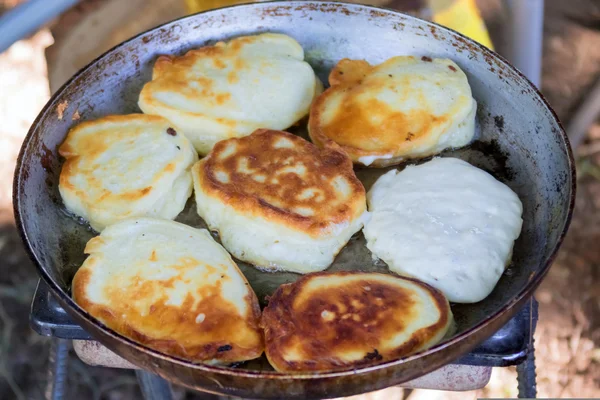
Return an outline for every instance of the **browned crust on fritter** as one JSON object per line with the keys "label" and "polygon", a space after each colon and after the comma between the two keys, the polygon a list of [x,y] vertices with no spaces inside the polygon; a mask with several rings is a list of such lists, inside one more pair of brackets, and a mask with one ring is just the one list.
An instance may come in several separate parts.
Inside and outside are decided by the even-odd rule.
{"label": "browned crust on fritter", "polygon": [[[61,156],[67,158],[78,156],[79,152],[73,148],[72,142],[81,131],[86,129],[95,125],[114,124],[132,122],[136,121],[148,123],[157,123],[168,124],[168,121],[162,117],[158,116],[143,114],[114,115],[105,116],[95,120],[81,122],[74,127],[70,129],[63,143],[59,147],[58,151]],[[100,153],[106,149],[102,148],[92,148],[90,149],[86,149],[86,154],[95,154]]]}
{"label": "browned crust on fritter", "polygon": [[[223,70],[230,67],[227,77],[228,83],[233,84],[239,81],[240,77],[249,66],[247,62],[242,59],[240,54],[244,47],[256,41],[259,36],[243,36],[231,40],[227,42],[221,41],[213,45],[192,49],[180,56],[166,55],[160,55],[154,63],[152,80],[146,83],[142,89],[140,97],[146,104],[168,109],[177,109],[153,98],[153,92],[168,90],[191,97],[198,96],[212,99],[215,105],[222,105],[231,101],[231,94],[227,92],[216,93],[212,78],[194,76],[193,80],[197,85],[197,89],[190,88],[187,81],[194,66],[199,60],[212,63],[217,70]],[[237,125],[236,121],[225,118],[215,118],[215,122],[226,126],[234,132]],[[189,114],[203,115],[196,112]],[[183,113],[185,110],[176,110]]]}
{"label": "browned crust on fritter", "polygon": [[[139,285],[130,288],[124,300],[122,292],[108,286],[105,291],[114,302],[109,306],[93,303],[85,294],[92,272],[87,268],[80,268],[73,279],[72,290],[74,301],[93,316],[110,328],[121,334],[162,353],[197,362],[216,360],[222,363],[229,363],[257,358],[262,354],[264,347],[263,335],[259,325],[260,308],[255,294],[251,289],[245,299],[248,309],[247,315],[240,316],[233,305],[219,295],[219,288],[202,288],[202,299],[192,311],[194,300],[189,294],[180,307],[165,304],[166,295],[151,304],[149,315],[142,316],[129,305],[127,299],[133,297],[132,292],[138,293],[138,298],[155,289],[149,281],[140,280]],[[164,331],[164,327],[169,327],[172,334],[158,338],[153,334],[153,330]],[[173,287],[179,276],[174,277],[159,284],[164,288]],[[205,314],[205,320],[200,324],[196,322],[196,316],[201,312]],[[139,325],[143,322],[146,329],[142,331],[133,327]]]}
{"label": "browned crust on fritter", "polygon": [[[334,324],[325,324],[321,314],[323,306],[327,304],[326,296],[336,290],[315,295],[299,309],[294,309],[294,303],[306,284],[316,277],[331,275],[345,276],[365,273],[341,271],[332,273],[322,272],[303,276],[294,283],[281,285],[270,298],[268,306],[263,310],[261,325],[265,332],[266,355],[273,367],[280,372],[304,372],[331,370],[353,367],[360,367],[399,358],[413,353],[445,326],[449,324],[450,312],[449,303],[441,292],[424,283],[414,279],[392,275],[397,278],[413,282],[429,292],[440,313],[440,319],[434,324],[416,331],[403,345],[390,351],[377,347],[384,332],[400,331],[403,327],[401,317],[397,313],[399,308],[409,311],[412,303],[410,296],[394,287],[365,279],[370,289],[368,292],[345,288],[342,295],[346,309],[337,312],[358,312],[362,319],[357,322],[351,319],[339,320]],[[349,363],[332,356],[332,349],[356,349],[361,347],[365,348],[365,357],[361,360]],[[299,362],[285,360],[281,352],[294,344],[300,344],[303,361]],[[365,328],[362,321],[369,320],[375,325]],[[380,302],[375,301],[377,297],[382,298]],[[358,289],[355,282],[352,289]],[[352,301],[358,301],[356,308]]]}
{"label": "browned crust on fritter", "polygon": [[[231,40],[227,42],[221,41],[213,45],[192,49],[180,56],[162,55],[158,57],[154,65],[153,72],[153,79],[159,78],[166,69],[168,71],[174,68],[178,71],[186,71],[193,66],[198,59],[208,57],[213,58],[216,69],[224,69],[228,66],[222,61],[218,59],[228,52],[230,57],[237,56],[245,45],[253,43],[258,36],[243,36]],[[245,67],[243,60],[238,60],[234,66],[235,70],[239,70]],[[232,75],[230,81],[236,80]]]}
{"label": "browned crust on fritter", "polygon": [[[360,216],[366,210],[366,193],[364,187],[354,173],[351,160],[334,143],[321,149],[296,135],[281,131],[259,129],[249,136],[225,140],[217,143],[209,155],[197,163],[192,170],[199,181],[204,193],[219,199],[230,207],[247,215],[260,215],[290,227],[316,236],[333,225],[351,221]],[[331,205],[336,195],[328,182],[336,176],[342,176],[348,183],[352,194],[349,201]],[[293,173],[278,175],[279,183],[271,183],[274,172],[289,165],[284,163],[291,157],[296,161],[301,161],[307,166],[308,172],[303,178]],[[235,172],[237,164],[242,157],[248,160],[249,167],[266,177],[265,183],[260,183],[253,179],[252,175]],[[324,197],[319,203],[312,199],[300,199],[296,197],[305,188],[320,188]],[[219,156],[231,143],[235,143],[237,147],[235,154],[219,161]],[[292,142],[296,148],[273,148],[274,143],[281,138],[286,139]],[[308,207],[314,211],[314,215],[306,216],[293,211],[294,207]],[[218,180],[214,174],[218,171],[226,171],[229,175],[229,182],[225,183]],[[278,205],[271,204],[268,199],[277,199]]]}
{"label": "browned crust on fritter", "polygon": [[[364,78],[374,70],[390,61],[374,66],[363,60],[342,59],[331,71],[329,77],[330,87],[321,94],[311,105],[308,128],[310,138],[316,145],[323,146],[328,143],[335,142],[356,162],[363,156],[392,156],[391,158],[375,160],[369,167],[384,167],[397,164],[403,160],[412,157],[400,155],[403,151],[420,143],[426,138],[429,131],[433,126],[446,123],[447,119],[424,115],[409,115],[402,113],[389,111],[389,115],[381,124],[374,126],[365,117],[388,109],[387,103],[375,100],[366,106],[353,103],[352,90],[360,86]],[[333,129],[337,131],[337,135],[359,131],[364,142],[387,142],[387,147],[375,151],[340,143],[327,134]],[[326,126],[323,121],[324,108],[330,97],[340,91],[349,93],[333,120]],[[406,132],[403,128],[410,119],[422,119],[428,121],[420,131]],[[383,79],[379,84],[383,86],[387,84]],[[420,154],[418,158],[427,156],[427,154]],[[381,136],[387,132],[389,137]],[[365,118],[358,118],[363,114]],[[424,113],[415,111],[419,114]]]}
{"label": "browned crust on fritter", "polygon": [[[96,199],[91,199],[88,193],[78,189],[70,180],[77,175],[85,173],[85,178],[90,185],[99,187],[103,184],[89,171],[82,171],[78,166],[81,157],[95,158],[102,154],[110,146],[98,135],[87,135],[82,139],[77,137],[83,131],[96,125],[106,125],[138,122],[162,124],[168,127],[168,121],[160,116],[141,114],[130,114],[128,115],[109,115],[96,120],[81,122],[69,131],[67,136],[58,149],[59,154],[65,159],[59,178],[59,184],[63,190],[75,193],[89,204],[92,200],[96,201],[115,200],[136,201],[150,195],[152,191],[152,186],[117,194],[106,189],[101,197]],[[173,172],[175,164],[169,164],[164,172]],[[74,141],[83,141],[76,146]]]}
{"label": "browned crust on fritter", "polygon": [[[232,46],[237,50],[226,55],[227,50],[224,43],[220,42],[215,46],[209,46],[191,50],[179,57],[165,55],[159,56],[154,65],[152,80],[145,84],[139,96],[148,104],[160,103],[162,108],[174,108],[152,98],[155,90],[171,90],[191,96],[200,96],[213,99],[215,105],[222,105],[231,101],[231,94],[226,92],[215,92],[214,83],[212,79],[205,77],[193,77],[199,89],[188,89],[186,79],[199,59],[211,57],[213,62],[218,69],[225,69],[230,62],[234,68],[228,73],[228,83],[234,83],[239,79],[238,75],[247,65],[236,56],[241,46]],[[236,123],[225,118],[216,118],[217,122],[227,125],[231,128],[235,128]]]}

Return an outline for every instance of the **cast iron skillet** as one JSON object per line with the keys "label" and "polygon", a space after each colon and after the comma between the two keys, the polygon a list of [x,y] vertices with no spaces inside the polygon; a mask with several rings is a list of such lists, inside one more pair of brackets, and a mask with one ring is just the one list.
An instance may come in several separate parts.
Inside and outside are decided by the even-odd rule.
{"label": "cast iron skillet", "polygon": [[[68,313],[96,339],[129,361],[177,383],[201,390],[252,398],[304,398],[345,396],[398,384],[422,375],[454,360],[494,333],[523,305],[546,274],[569,225],[575,197],[575,174],[571,150],[565,134],[554,113],[541,95],[524,76],[496,54],[453,31],[397,12],[353,4],[307,1],[290,1],[235,6],[183,18],[146,32],[110,50],[81,71],[56,93],[38,116],[25,140],[19,157],[14,180],[14,203],[16,220],[24,242],[42,277]],[[373,64],[400,54],[452,58],[466,73],[478,104],[478,140],[469,148],[445,154],[459,157],[487,170],[506,183],[520,196],[524,206],[524,227],[515,245],[513,262],[491,295],[482,302],[471,305],[452,305],[459,330],[455,336],[430,349],[403,359],[354,370],[306,375],[290,375],[274,372],[263,359],[234,367],[198,365],[159,353],[136,343],[108,329],[75,304],[70,297],[69,288],[72,277],[84,258],[83,246],[95,233],[65,212],[57,188],[61,162],[56,151],[69,129],[80,120],[89,120],[113,113],[120,114],[139,111],[136,102],[142,85],[150,79],[153,61],[161,54],[178,54],[195,47],[240,35],[267,31],[287,33],[302,43],[307,58],[325,83],[331,67],[343,57],[365,59]],[[332,269],[386,270],[384,265],[373,264],[364,246],[362,234],[358,234],[340,255]],[[279,285],[297,279],[295,274],[265,274],[242,264],[242,268],[261,301]],[[204,226],[195,215],[191,202],[178,219],[194,226]],[[357,172],[368,187],[378,172],[362,169]]]}

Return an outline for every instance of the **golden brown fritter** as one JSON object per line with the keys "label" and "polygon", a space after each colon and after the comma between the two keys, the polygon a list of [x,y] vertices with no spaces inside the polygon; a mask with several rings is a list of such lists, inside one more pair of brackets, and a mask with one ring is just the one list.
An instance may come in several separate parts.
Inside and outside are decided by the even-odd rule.
{"label": "golden brown fritter", "polygon": [[197,362],[224,364],[252,359],[261,355],[264,349],[262,333],[259,327],[260,310],[256,296],[247,281],[229,255],[207,232],[172,221],[144,218],[126,220],[106,228],[101,234],[88,242],[85,251],[89,256],[75,275],[72,285],[73,299],[84,309],[103,323],[117,332],[163,353]]}
{"label": "golden brown fritter", "polygon": [[374,66],[363,60],[342,59],[330,73],[329,80],[331,87],[316,99],[311,107],[309,125],[310,138],[317,144],[322,145],[330,141],[337,143],[348,153],[353,162],[380,167],[396,164],[406,159],[425,157],[435,154],[447,148],[465,146],[474,136],[474,123],[476,104],[471,95],[471,90],[465,75],[455,63],[446,59],[417,58],[410,56],[398,56]]}
{"label": "golden brown fritter", "polygon": [[304,276],[294,283],[283,285],[278,288],[263,311],[261,324],[265,332],[266,355],[274,369],[283,372],[300,372],[332,370],[369,365],[378,362],[400,358],[433,345],[444,337],[452,323],[452,315],[448,302],[440,292],[419,281],[388,274],[352,272],[322,272]]}

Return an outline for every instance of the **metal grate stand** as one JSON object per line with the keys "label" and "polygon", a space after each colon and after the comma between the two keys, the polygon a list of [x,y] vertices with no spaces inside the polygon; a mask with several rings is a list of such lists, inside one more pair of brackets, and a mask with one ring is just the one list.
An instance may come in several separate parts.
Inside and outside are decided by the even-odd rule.
{"label": "metal grate stand", "polygon": [[49,356],[49,363],[47,375],[47,384],[45,394],[46,400],[62,400],[65,396],[65,388],[68,370],[68,357],[69,341],[65,339],[53,338]]}
{"label": "metal grate stand", "polygon": [[155,374],[142,370],[136,370],[136,375],[144,400],[173,400],[173,395],[171,385],[169,382]]}
{"label": "metal grate stand", "polygon": [[531,326],[531,332],[527,355],[526,359],[521,363],[517,365],[517,373],[518,395],[519,398],[537,398],[537,389],[536,374],[534,337],[533,335],[535,331],[538,319],[538,303],[533,297],[530,302],[530,307],[532,311]]}
{"label": "metal grate stand", "polygon": [[[536,384],[534,346],[533,336],[538,318],[538,303],[532,298],[509,322],[488,339],[471,352],[452,363],[458,366],[491,367],[503,367],[517,365],[519,398],[536,398]],[[81,327],[74,323],[50,293],[44,283],[40,281],[32,305],[30,317],[30,326],[39,334],[53,337],[48,374],[48,383],[46,393],[46,400],[63,400],[65,396],[65,387],[68,368],[68,352],[70,340],[83,341],[93,340]],[[143,370],[136,370],[136,375],[145,400],[172,400],[173,396],[170,383],[159,376]],[[207,394],[207,398],[220,398]]]}

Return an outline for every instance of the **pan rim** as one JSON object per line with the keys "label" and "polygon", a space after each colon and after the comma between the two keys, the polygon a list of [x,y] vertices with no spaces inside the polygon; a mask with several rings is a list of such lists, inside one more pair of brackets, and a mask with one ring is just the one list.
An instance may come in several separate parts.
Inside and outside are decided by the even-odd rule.
{"label": "pan rim", "polygon": [[[462,342],[502,317],[513,308],[527,300],[545,277],[556,257],[570,226],[575,204],[576,190],[576,174],[573,152],[565,130],[553,109],[535,85],[516,68],[500,55],[475,41],[449,28],[389,8],[327,0],[277,0],[268,2],[238,4],[184,16],[154,27],[118,44],[99,56],[82,68],[56,91],[37,116],[23,141],[17,160],[13,183],[13,203],[15,223],[30,259],[32,260],[39,274],[54,294],[67,304],[76,314],[101,330],[103,334],[156,358],[183,366],[211,373],[241,377],[280,380],[309,380],[353,376],[391,367],[437,353]],[[309,7],[316,4],[329,6],[338,9],[350,9],[383,12],[388,16],[399,15],[408,20],[449,33],[472,46],[476,47],[481,54],[496,60],[523,80],[541,102],[541,106],[546,109],[559,129],[559,135],[566,150],[571,180],[568,210],[562,224],[563,228],[549,256],[542,262],[538,273],[531,277],[528,284],[514,297],[495,312],[459,334],[426,350],[401,358],[370,366],[310,373],[282,373],[274,371],[245,370],[228,367],[197,364],[187,360],[162,353],[132,340],[109,328],[80,307],[58,284],[48,273],[33,249],[21,217],[23,210],[20,202],[22,190],[21,186],[24,164],[23,160],[36,134],[43,131],[38,128],[40,123],[62,98],[67,88],[84,73],[114,51],[143,36],[199,15],[221,14],[224,10],[273,6],[288,6]],[[445,364],[438,364],[419,372],[426,373]]]}

